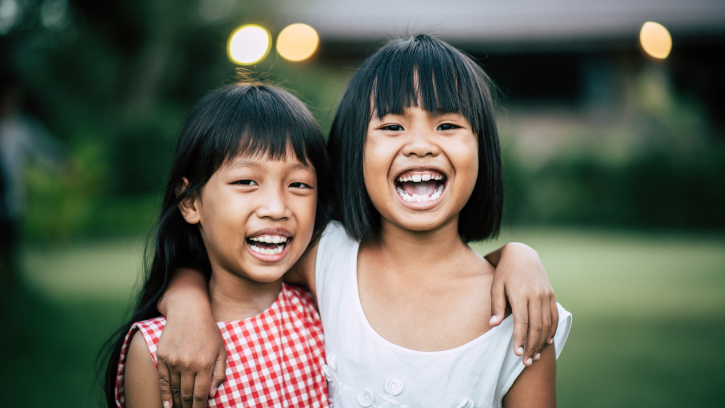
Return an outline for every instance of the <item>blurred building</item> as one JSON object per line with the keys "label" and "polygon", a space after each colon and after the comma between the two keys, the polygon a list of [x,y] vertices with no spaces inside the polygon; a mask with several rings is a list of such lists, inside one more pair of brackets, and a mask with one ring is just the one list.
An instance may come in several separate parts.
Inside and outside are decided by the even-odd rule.
{"label": "blurred building", "polygon": [[[710,120],[723,130],[725,105],[721,96],[725,91],[725,63],[717,57],[725,51],[725,2],[716,0],[624,0],[596,1],[556,0],[543,2],[534,0],[498,1],[463,0],[459,1],[418,0],[395,1],[318,0],[313,1],[279,2],[278,19],[280,26],[295,22],[306,23],[318,29],[322,42],[320,57],[336,65],[349,61],[351,66],[390,38],[422,32],[434,34],[480,59],[503,93],[503,103],[519,126],[515,133],[525,136],[529,128],[536,131],[538,141],[545,139],[549,128],[552,137],[576,128],[608,127],[614,122],[620,124],[640,115],[635,114],[643,110],[655,115],[667,113],[666,99],[676,94],[691,98],[701,104]],[[674,45],[670,55],[662,62],[643,54],[639,39],[640,29],[648,20],[660,23],[670,31]]]}

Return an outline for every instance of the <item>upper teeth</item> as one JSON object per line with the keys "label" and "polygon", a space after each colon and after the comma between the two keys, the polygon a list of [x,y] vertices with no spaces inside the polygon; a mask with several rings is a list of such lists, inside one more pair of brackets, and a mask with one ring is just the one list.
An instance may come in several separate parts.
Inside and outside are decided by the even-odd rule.
{"label": "upper teeth", "polygon": [[271,235],[261,235],[263,236],[250,237],[249,239],[253,241],[263,242],[268,243],[283,243],[287,241],[287,237],[283,236]]}
{"label": "upper teeth", "polygon": [[441,180],[445,177],[441,175],[432,175],[428,173],[422,174],[415,174],[409,177],[399,177],[398,180],[400,182],[417,182],[433,180]]}

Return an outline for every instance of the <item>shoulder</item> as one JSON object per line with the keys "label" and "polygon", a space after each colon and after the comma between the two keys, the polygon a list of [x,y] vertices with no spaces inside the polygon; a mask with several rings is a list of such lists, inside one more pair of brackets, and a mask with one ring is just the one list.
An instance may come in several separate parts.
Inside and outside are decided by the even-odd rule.
{"label": "shoulder", "polygon": [[320,349],[324,347],[324,338],[321,319],[311,296],[305,289],[298,287],[283,284],[282,294],[285,298],[282,304],[280,305],[284,313],[288,314],[291,318],[290,322],[299,330],[305,328],[300,332],[309,341],[317,342]]}
{"label": "shoulder", "polygon": [[124,390],[125,404],[127,408],[141,407],[161,407],[161,396],[158,384],[158,373],[155,365],[150,353],[143,334],[137,330],[132,336],[129,347],[124,378]]}
{"label": "shoulder", "polygon": [[508,408],[525,407],[556,407],[556,388],[555,384],[556,374],[556,357],[555,352],[552,346],[548,344],[541,353],[541,357],[536,363],[529,367],[524,368],[517,377],[513,384],[503,397],[503,405]]}
{"label": "shoulder", "polygon": [[146,342],[149,346],[158,344],[159,339],[164,328],[166,323],[166,319],[163,315],[158,317],[135,323],[134,325],[142,335]]}
{"label": "shoulder", "polygon": [[132,363],[142,363],[142,366],[148,359],[155,372],[155,366],[152,359],[145,339],[143,333],[137,330],[131,335],[131,339],[129,345],[127,360],[127,373],[131,373],[132,365],[136,368],[136,364]]}
{"label": "shoulder", "polygon": [[324,241],[326,245],[335,244],[355,243],[356,241],[348,235],[343,226],[339,221],[330,221],[321,235],[320,241],[321,247]]}
{"label": "shoulder", "polygon": [[492,281],[495,271],[495,267],[487,260],[469,247],[465,255],[459,257],[455,262],[456,269],[466,274],[466,276],[480,280],[482,279],[490,284]]}
{"label": "shoulder", "polygon": [[357,249],[358,243],[347,234],[341,223],[334,221],[329,223],[322,235],[317,247],[315,267],[316,271],[316,280],[319,284],[320,278],[328,275],[328,269],[332,268],[336,269],[353,255]]}
{"label": "shoulder", "polygon": [[[571,327],[572,315],[557,302],[559,318],[557,329],[554,339],[554,344],[545,347],[540,360],[536,362],[530,367],[525,367],[521,361],[521,357],[517,356],[513,350],[513,318],[510,316],[505,319],[497,329],[500,335],[506,337],[509,341],[496,390],[497,400],[499,401],[507,395],[509,390],[514,391],[513,385],[518,384],[517,389],[534,388],[538,387],[547,390],[552,390],[554,385],[548,382],[555,379],[556,360],[560,356],[568,337]],[[518,395],[513,400],[510,396],[507,406],[519,406],[511,403],[513,401],[520,401],[522,396],[529,397],[530,393],[516,391],[511,395]],[[531,404],[522,406],[534,406]]]}
{"label": "shoulder", "polygon": [[283,293],[290,303],[294,305],[298,305],[308,310],[315,310],[314,303],[313,299],[310,293],[306,290],[300,287],[289,285],[285,283],[283,286]]}
{"label": "shoulder", "polygon": [[344,254],[346,249],[350,250],[358,247],[358,242],[349,236],[340,222],[336,221],[331,221],[324,231],[317,246],[317,258],[318,262],[328,260],[340,254],[341,250]]}

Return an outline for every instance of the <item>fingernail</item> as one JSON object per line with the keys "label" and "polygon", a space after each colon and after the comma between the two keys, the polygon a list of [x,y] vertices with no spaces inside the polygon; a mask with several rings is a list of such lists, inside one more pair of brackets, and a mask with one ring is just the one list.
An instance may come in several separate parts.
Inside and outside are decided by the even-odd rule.
{"label": "fingernail", "polygon": [[171,407],[171,403],[168,401],[164,401],[163,404],[164,408],[169,408]]}
{"label": "fingernail", "polygon": [[524,348],[523,347],[519,347],[517,350],[517,354],[520,355],[522,355],[524,351]]}
{"label": "fingernail", "polygon": [[541,355],[539,354],[541,353],[537,353],[534,358],[535,360],[539,360]]}
{"label": "fingernail", "polygon": [[489,323],[490,325],[494,324],[497,320],[497,316],[495,315],[493,315],[490,320]]}
{"label": "fingernail", "polygon": [[214,398],[217,391],[217,388],[212,385],[210,390],[209,397],[210,398]]}
{"label": "fingernail", "polygon": [[549,344],[553,344],[554,340],[553,338],[550,338],[548,341]]}
{"label": "fingernail", "polygon": [[527,365],[532,365],[532,359],[530,358],[529,357],[526,361]]}

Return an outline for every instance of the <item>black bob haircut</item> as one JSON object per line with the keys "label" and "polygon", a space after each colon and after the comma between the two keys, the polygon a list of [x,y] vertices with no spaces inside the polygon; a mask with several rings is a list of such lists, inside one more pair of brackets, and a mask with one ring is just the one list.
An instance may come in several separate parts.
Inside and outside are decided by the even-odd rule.
{"label": "black bob haircut", "polygon": [[[329,203],[326,192],[329,185],[330,165],[321,131],[308,109],[296,98],[282,89],[260,82],[249,82],[229,85],[212,92],[202,99],[190,114],[181,131],[172,164],[152,245],[148,245],[146,253],[152,260],[145,268],[144,282],[131,317],[109,340],[99,356],[99,364],[105,365],[104,386],[107,406],[115,407],[115,384],[120,353],[125,337],[133,323],[160,316],[156,306],[163,294],[174,271],[182,266],[202,270],[208,279],[211,273],[211,266],[198,226],[186,223],[177,205],[186,197],[199,193],[214,173],[226,162],[230,162],[240,156],[256,157],[282,160],[292,153],[299,161],[315,170],[318,183],[318,196],[313,241],[318,239],[330,216]],[[189,184],[183,190],[182,177],[187,178]]]}
{"label": "black bob haircut", "polygon": [[332,159],[338,202],[336,217],[340,219],[349,235],[358,240],[373,236],[380,228],[380,215],[374,207],[365,188],[363,173],[363,158],[367,128],[373,114],[381,118],[387,114],[403,114],[405,107],[418,106],[429,112],[462,114],[469,122],[478,142],[479,173],[473,192],[460,214],[458,231],[464,242],[483,240],[495,237],[499,232],[503,208],[504,192],[501,157],[497,130],[494,119],[493,86],[482,68],[469,56],[442,41],[427,35],[418,35],[408,39],[394,40],[367,59],[352,78],[345,92],[333,122],[328,142],[328,150]]}

